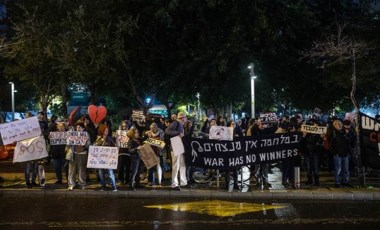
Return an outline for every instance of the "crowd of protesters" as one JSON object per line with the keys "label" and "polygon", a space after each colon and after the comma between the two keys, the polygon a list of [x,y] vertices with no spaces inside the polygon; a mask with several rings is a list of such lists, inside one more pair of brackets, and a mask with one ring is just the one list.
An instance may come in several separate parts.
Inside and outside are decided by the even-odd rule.
{"label": "crowd of protesters", "polygon": [[[194,121],[187,118],[186,113],[180,112],[167,119],[161,118],[152,118],[140,121],[134,121],[128,118],[121,121],[118,129],[126,131],[129,139],[128,146],[119,147],[118,167],[115,172],[111,169],[97,169],[96,173],[100,186],[100,191],[106,190],[106,178],[109,178],[110,189],[116,192],[118,188],[126,186],[132,191],[142,187],[144,177],[146,177],[147,186],[163,186],[165,182],[165,172],[171,172],[171,181],[165,184],[175,190],[180,190],[185,187],[190,188],[194,182],[191,177],[191,167],[186,164],[184,155],[174,155],[170,148],[170,138],[177,136],[183,137],[187,136],[207,138],[211,127],[215,125],[233,127],[233,137],[254,136],[300,131],[301,125],[305,124],[315,126],[328,126],[327,133],[319,134],[303,133],[300,148],[301,156],[285,159],[280,162],[282,175],[282,185],[287,186],[294,186],[294,167],[300,167],[305,170],[307,177],[306,185],[320,186],[319,173],[322,164],[333,174],[335,187],[341,187],[350,186],[350,166],[353,158],[357,135],[355,129],[355,124],[348,120],[331,119],[327,122],[323,123],[314,118],[302,120],[301,116],[283,117],[275,122],[265,122],[259,118],[233,120],[226,122],[222,116],[205,118],[196,135],[194,131],[195,125]],[[25,183],[28,188],[35,186],[45,186],[45,177],[39,177],[40,183],[36,183],[37,174],[39,170],[44,170],[42,166],[52,160],[57,179],[55,183],[59,185],[63,184],[62,170],[65,172],[68,190],[72,190],[77,188],[86,189],[90,170],[86,168],[89,145],[106,146],[116,146],[111,123],[108,119],[99,124],[93,124],[89,116],[85,115],[72,125],[66,120],[60,120],[53,115],[49,123],[43,120],[44,114],[39,111],[38,116],[43,136],[49,143],[49,132],[73,130],[88,133],[89,138],[87,143],[83,145],[68,146],[64,145],[50,145],[49,159],[26,162],[25,175]],[[158,165],[146,171],[146,175],[144,176],[144,166],[138,153],[145,138],[150,138],[165,141],[166,147],[162,149],[155,147],[153,149],[160,161]],[[250,166],[250,171],[256,184],[271,187],[268,176],[271,170],[272,163],[262,163]],[[224,172],[226,176],[226,190],[231,191],[237,187],[237,170]]]}

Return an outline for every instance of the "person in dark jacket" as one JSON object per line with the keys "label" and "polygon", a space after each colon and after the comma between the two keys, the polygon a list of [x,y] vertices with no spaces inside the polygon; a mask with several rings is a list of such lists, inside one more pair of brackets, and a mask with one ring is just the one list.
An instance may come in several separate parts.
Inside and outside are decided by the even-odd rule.
{"label": "person in dark jacket", "polygon": [[139,164],[141,159],[138,153],[138,152],[141,147],[141,143],[139,139],[139,133],[137,129],[136,128],[132,128],[128,131],[127,135],[129,139],[128,146],[128,151],[131,156],[130,155],[131,161],[131,166],[130,171],[131,169],[130,180],[130,187],[129,189],[134,192],[139,185],[137,182],[137,177],[141,176],[140,175],[140,168]]}
{"label": "person in dark jacket", "polygon": [[[50,146],[51,154],[57,179],[58,180],[54,183],[57,184],[62,184],[62,167],[64,167],[66,175],[66,179],[68,175],[68,166],[67,162],[65,158],[65,149],[66,145],[65,144],[61,144],[59,145],[52,145]],[[51,130],[53,130],[53,132],[65,132],[66,128],[65,123],[61,122],[59,123],[55,123],[55,128],[51,127]]]}
{"label": "person in dark jacket", "polygon": [[[349,131],[343,130],[342,126],[342,122],[339,120],[335,120],[333,123],[333,130],[330,139],[330,151],[333,155],[334,167],[334,171],[335,187],[350,186],[349,181],[349,157],[351,150],[350,144],[353,140],[353,138]],[[341,173],[342,179],[339,177]]]}
{"label": "person in dark jacket", "polygon": [[[323,143],[322,135],[318,134],[306,133],[308,134],[304,134],[304,137],[302,141],[303,143],[303,151],[306,164],[307,172],[307,177],[308,179],[306,183],[309,185],[313,185],[318,186],[320,185],[319,180],[319,165],[321,153],[322,153]],[[312,119],[311,118],[308,125],[317,126],[318,126],[318,122],[316,120]]]}

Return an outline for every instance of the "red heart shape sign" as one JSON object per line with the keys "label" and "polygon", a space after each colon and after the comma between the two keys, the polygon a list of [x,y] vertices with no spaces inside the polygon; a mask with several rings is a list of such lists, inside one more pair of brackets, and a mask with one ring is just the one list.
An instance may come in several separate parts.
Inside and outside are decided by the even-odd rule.
{"label": "red heart shape sign", "polygon": [[88,113],[90,117],[94,124],[98,124],[99,123],[105,118],[107,114],[107,110],[104,106],[100,106],[98,107],[94,105],[90,105],[88,108]]}

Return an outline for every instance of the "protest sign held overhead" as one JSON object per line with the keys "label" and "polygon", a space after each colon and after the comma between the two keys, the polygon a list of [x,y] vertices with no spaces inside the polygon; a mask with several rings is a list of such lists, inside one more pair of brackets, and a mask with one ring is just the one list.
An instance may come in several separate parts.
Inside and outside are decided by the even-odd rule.
{"label": "protest sign held overhead", "polygon": [[159,159],[152,148],[149,144],[144,144],[140,149],[138,152],[147,169],[149,169],[159,164]]}
{"label": "protest sign held overhead", "polygon": [[233,129],[232,127],[218,126],[211,126],[209,134],[209,139],[224,140],[232,140],[233,138]]}
{"label": "protest sign held overhead", "polygon": [[19,141],[27,139],[41,135],[41,131],[39,123],[37,117],[30,117],[32,118],[28,118],[8,123],[1,124],[0,127],[0,131],[2,139],[4,145],[6,145]]}
{"label": "protest sign held overhead", "polygon": [[88,140],[89,140],[89,136],[87,132],[69,131],[67,133],[67,145],[85,145]]}
{"label": "protest sign held overhead", "polygon": [[137,122],[141,122],[144,121],[145,117],[143,111],[137,110],[133,110],[132,116],[132,120]]}
{"label": "protest sign held overhead", "polygon": [[94,146],[90,146],[89,148],[88,155],[87,168],[108,169],[117,169],[118,161],[118,151],[119,153],[118,147],[114,147]]}
{"label": "protest sign held overhead", "polygon": [[67,133],[65,132],[50,132],[49,137],[50,141],[50,145],[66,145],[67,143]]}
{"label": "protest sign held overhead", "polygon": [[363,165],[367,167],[380,168],[380,123],[373,118],[361,113],[360,116],[360,131],[361,145]]}
{"label": "protest sign held overhead", "polygon": [[48,155],[46,148],[46,145],[45,140],[42,136],[38,136],[38,137],[31,138],[26,140],[19,141],[16,146],[14,154],[13,162],[24,162],[29,161],[36,160],[47,157]]}
{"label": "protest sign held overhead", "polygon": [[327,127],[321,126],[314,126],[306,125],[302,125],[301,128],[301,132],[304,132],[314,134],[326,134],[327,130]]}
{"label": "protest sign held overhead", "polygon": [[297,132],[291,133],[277,134],[237,138],[233,141],[222,141],[192,138],[186,138],[185,140],[186,156],[187,160],[192,166],[204,168],[225,169],[234,169],[249,165],[256,163],[274,162],[289,158],[295,157],[299,155],[299,148],[301,136],[301,133]]}
{"label": "protest sign held overhead", "polygon": [[116,146],[123,148],[128,148],[128,143],[129,139],[127,135],[128,130],[117,130],[116,133]]}
{"label": "protest sign held overhead", "polygon": [[266,113],[260,113],[260,118],[263,123],[268,123],[277,122],[277,117],[276,113],[268,112]]}
{"label": "protest sign held overhead", "polygon": [[102,106],[96,107],[98,106],[92,105],[91,104],[88,108],[88,113],[90,117],[90,118],[94,124],[98,124],[105,118],[107,114],[107,110],[106,107]]}

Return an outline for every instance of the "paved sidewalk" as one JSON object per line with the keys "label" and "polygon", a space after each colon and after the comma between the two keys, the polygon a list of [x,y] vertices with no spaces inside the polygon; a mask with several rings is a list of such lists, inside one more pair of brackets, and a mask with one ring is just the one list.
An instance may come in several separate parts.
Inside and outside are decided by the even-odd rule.
{"label": "paved sidewalk", "polygon": [[[229,192],[224,189],[224,178],[220,178],[220,185],[218,188],[215,181],[210,184],[197,184],[190,188],[184,188],[180,191],[171,190],[170,186],[158,186],[141,188],[134,191],[129,191],[127,186],[119,186],[117,192],[111,191],[109,187],[107,191],[99,191],[100,183],[96,181],[96,174],[90,174],[90,181],[86,190],[76,189],[72,191],[68,191],[65,183],[61,185],[55,185],[55,175],[51,164],[46,166],[46,185],[44,188],[40,187],[26,188],[24,183],[23,164],[13,164],[9,161],[0,161],[0,176],[4,178],[5,182],[0,184],[0,197],[11,197],[50,196],[64,196],[69,197],[73,196],[90,197],[139,197],[154,198],[165,197],[211,199],[217,199],[222,198],[268,200],[359,200],[380,200],[380,177],[367,177],[367,185],[372,184],[366,188],[355,186],[359,184],[354,176],[352,179],[352,187],[346,188],[334,188],[331,174],[321,171],[321,186],[318,187],[308,186],[301,184],[301,189],[285,188],[281,183],[281,174],[278,168],[274,167],[268,181],[272,184],[271,188],[262,188],[251,185],[249,192],[241,192],[237,190]],[[303,177],[301,181],[306,181]]]}

